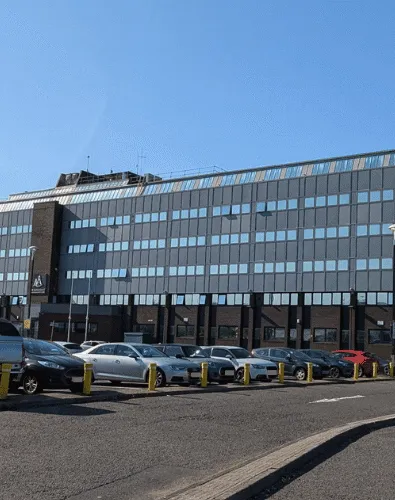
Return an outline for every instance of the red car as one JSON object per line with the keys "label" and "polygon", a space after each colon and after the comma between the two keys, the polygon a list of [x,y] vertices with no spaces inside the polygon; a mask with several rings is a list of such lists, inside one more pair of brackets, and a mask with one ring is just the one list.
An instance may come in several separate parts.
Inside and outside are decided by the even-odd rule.
{"label": "red car", "polygon": [[365,351],[355,350],[337,350],[332,353],[340,358],[360,365],[359,370],[359,377],[362,377],[364,375],[371,376],[372,368],[372,362],[379,362],[374,355]]}

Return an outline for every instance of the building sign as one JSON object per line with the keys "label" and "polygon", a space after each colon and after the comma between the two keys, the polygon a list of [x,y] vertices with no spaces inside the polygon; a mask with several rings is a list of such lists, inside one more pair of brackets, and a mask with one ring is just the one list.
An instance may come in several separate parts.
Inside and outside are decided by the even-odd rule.
{"label": "building sign", "polygon": [[47,275],[43,274],[35,274],[33,277],[31,292],[33,294],[46,294],[47,286]]}

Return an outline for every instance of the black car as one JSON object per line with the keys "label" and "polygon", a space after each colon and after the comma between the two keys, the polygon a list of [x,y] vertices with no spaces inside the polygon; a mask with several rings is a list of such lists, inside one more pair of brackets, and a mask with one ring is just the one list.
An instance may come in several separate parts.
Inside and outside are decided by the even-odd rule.
{"label": "black car", "polygon": [[330,377],[335,378],[344,377],[348,378],[353,376],[354,368],[354,363],[341,359],[327,351],[323,350],[313,349],[303,349],[299,351],[304,353],[308,356],[314,361],[319,360],[323,361],[330,366]]}
{"label": "black car", "polygon": [[221,384],[225,384],[234,381],[235,373],[234,365],[228,360],[213,359],[206,356],[200,346],[191,344],[159,344],[154,346],[171,357],[181,358],[185,358],[200,365],[202,361],[208,363],[208,382],[216,382]]}
{"label": "black car", "polygon": [[67,388],[72,392],[82,392],[83,387],[84,367],[84,362],[68,354],[59,346],[53,343],[29,338],[23,338],[24,352],[24,369],[19,382],[18,386],[22,386],[24,393],[30,395],[38,393],[45,389],[52,388],[56,389]]}
{"label": "black car", "polygon": [[313,360],[308,356],[302,352],[294,349],[278,347],[274,348],[257,348],[252,351],[253,356],[269,360],[278,364],[280,362],[284,363],[284,375],[294,376],[299,382],[307,379],[307,363],[312,362],[313,364],[313,378],[320,379],[325,376],[329,376],[330,368],[328,364],[320,360]]}

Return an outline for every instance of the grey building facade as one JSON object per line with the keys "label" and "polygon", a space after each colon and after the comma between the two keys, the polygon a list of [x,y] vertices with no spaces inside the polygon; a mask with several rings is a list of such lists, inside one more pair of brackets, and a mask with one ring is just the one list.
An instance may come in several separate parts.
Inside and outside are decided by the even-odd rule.
{"label": "grey building facade", "polygon": [[[72,296],[72,340],[83,340],[86,305],[90,301],[90,338],[122,339],[124,331],[147,331],[158,341],[172,340],[205,343],[230,343],[251,347],[261,345],[319,346],[327,349],[344,348],[370,349],[387,356],[390,351],[393,291],[393,237],[388,227],[395,222],[395,150],[374,153],[165,181],[150,175],[139,177],[129,172],[99,176],[84,172],[61,176],[55,189],[12,195],[0,205],[0,279],[3,313],[19,321],[26,317],[25,304],[32,278],[38,275],[45,281],[43,289],[35,291],[31,299],[35,331],[40,336],[64,339],[68,325],[69,301]],[[31,262],[28,247],[37,246],[33,271],[29,273]]]}

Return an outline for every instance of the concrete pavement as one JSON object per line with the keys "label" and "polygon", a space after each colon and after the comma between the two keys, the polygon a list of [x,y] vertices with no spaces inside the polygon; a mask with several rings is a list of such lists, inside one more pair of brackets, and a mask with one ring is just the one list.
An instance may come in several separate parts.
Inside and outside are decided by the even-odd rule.
{"label": "concrete pavement", "polygon": [[392,500],[395,494],[394,464],[395,460],[395,428],[386,428],[388,429],[377,430],[349,444],[335,455],[322,462],[301,476],[294,478],[292,482],[279,485],[254,497],[254,500],[263,500],[267,498],[275,500],[293,500],[299,498],[324,498],[328,500],[369,500],[373,499]]}
{"label": "concrete pavement", "polygon": [[[0,499],[60,500],[67,499],[81,500],[106,499],[137,499],[158,500],[262,457],[284,445],[317,432],[360,419],[392,413],[395,406],[395,396],[391,382],[348,385],[319,385],[311,387],[275,387],[269,390],[211,393],[198,392],[191,394],[123,401],[40,408],[25,411],[1,413],[0,440],[2,444],[2,463]],[[341,399],[361,396],[355,399]]]}

